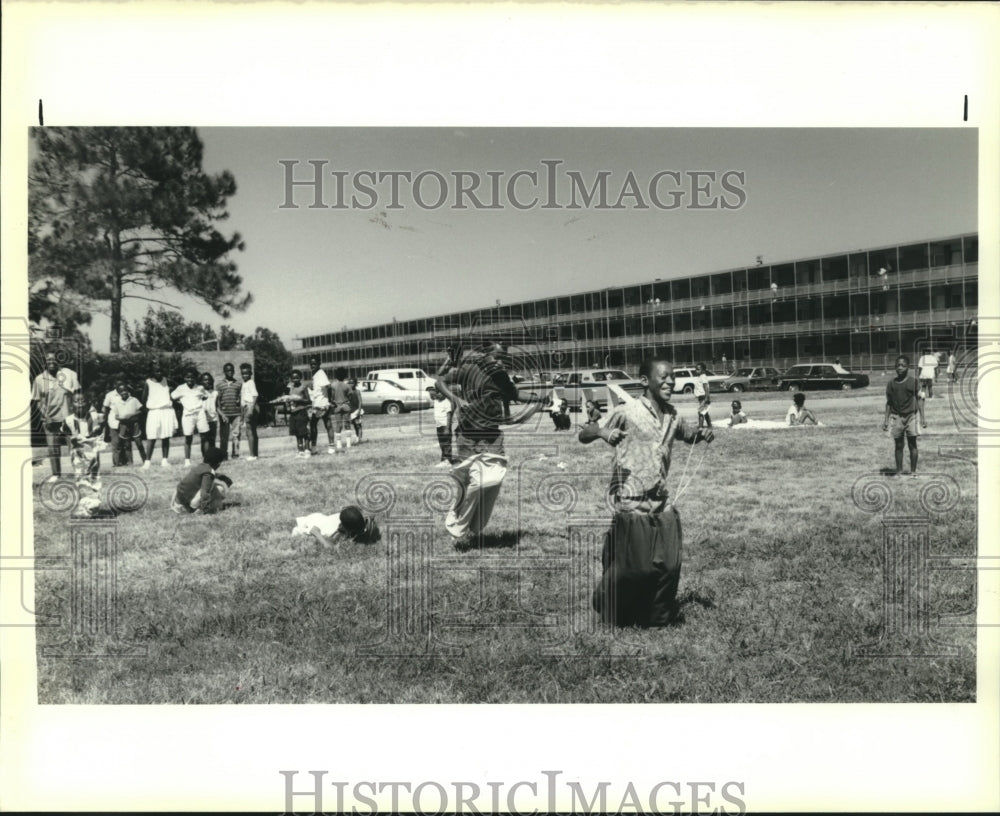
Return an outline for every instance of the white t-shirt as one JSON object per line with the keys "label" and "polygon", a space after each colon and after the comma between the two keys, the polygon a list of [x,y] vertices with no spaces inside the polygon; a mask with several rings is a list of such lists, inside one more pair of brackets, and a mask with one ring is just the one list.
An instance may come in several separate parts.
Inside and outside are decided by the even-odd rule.
{"label": "white t-shirt", "polygon": [[929,353],[921,356],[918,364],[920,368],[919,379],[934,379],[939,362],[935,355]]}
{"label": "white t-shirt", "polygon": [[449,415],[452,411],[452,403],[447,399],[437,400],[432,400],[434,418],[436,426],[441,427],[447,427],[449,420]]}
{"label": "white t-shirt", "polygon": [[124,401],[116,389],[107,393],[103,402],[102,408],[108,412],[108,427],[115,431],[119,426],[119,420],[116,407]]}
{"label": "white t-shirt", "polygon": [[321,409],[329,407],[330,403],[327,394],[327,389],[330,384],[330,380],[321,367],[313,374],[308,389],[312,407]]}
{"label": "white t-shirt", "polygon": [[197,385],[190,387],[185,383],[181,383],[171,394],[172,399],[180,401],[185,416],[195,416],[201,413],[206,392],[203,386]]}
{"label": "white t-shirt", "polygon": [[708,380],[707,375],[703,374],[695,377],[693,385],[694,389],[694,395],[697,397],[701,397],[705,396],[708,390]]}
{"label": "white t-shirt", "polygon": [[253,378],[242,382],[241,393],[241,405],[251,407],[257,402],[258,394]]}
{"label": "white t-shirt", "polygon": [[159,381],[154,380],[150,378],[146,380],[147,392],[146,409],[151,410],[171,407],[171,397],[166,379]]}

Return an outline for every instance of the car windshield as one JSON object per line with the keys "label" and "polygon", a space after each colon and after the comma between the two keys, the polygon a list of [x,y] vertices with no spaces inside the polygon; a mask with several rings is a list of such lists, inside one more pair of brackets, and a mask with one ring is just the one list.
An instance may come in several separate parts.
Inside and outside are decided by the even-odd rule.
{"label": "car windshield", "polygon": [[846,374],[851,373],[839,364],[834,364],[832,367],[836,373],[841,374]]}
{"label": "car windshield", "polygon": [[595,379],[606,380],[627,380],[631,378],[623,371],[619,370],[608,370],[610,371],[595,372],[594,377]]}
{"label": "car windshield", "polygon": [[560,384],[565,383],[566,379],[567,379],[567,375],[563,373],[558,373],[553,376],[552,381],[555,384]]}
{"label": "car windshield", "polygon": [[754,369],[750,368],[740,368],[733,376],[748,377],[753,375]]}
{"label": "car windshield", "polygon": [[401,390],[405,390],[401,385],[394,381],[382,379],[378,381],[378,385],[383,385],[387,388]]}

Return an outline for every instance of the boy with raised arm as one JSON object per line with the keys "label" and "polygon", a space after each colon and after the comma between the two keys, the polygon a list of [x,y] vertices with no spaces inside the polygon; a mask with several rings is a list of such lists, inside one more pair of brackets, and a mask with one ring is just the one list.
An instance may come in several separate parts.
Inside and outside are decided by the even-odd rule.
{"label": "boy with raised arm", "polygon": [[682,538],[678,512],[668,501],[666,485],[674,439],[690,444],[714,439],[712,428],[691,428],[681,419],[670,402],[674,383],[672,363],[656,356],[644,362],[639,375],[646,389],[640,397],[616,406],[602,427],[592,423],[584,425],[577,438],[586,445],[599,437],[617,450],[610,488],[615,513],[604,543],[602,558],[604,573],[593,593],[593,606],[604,621],[619,626],[664,626],[676,619],[676,598],[681,568]]}

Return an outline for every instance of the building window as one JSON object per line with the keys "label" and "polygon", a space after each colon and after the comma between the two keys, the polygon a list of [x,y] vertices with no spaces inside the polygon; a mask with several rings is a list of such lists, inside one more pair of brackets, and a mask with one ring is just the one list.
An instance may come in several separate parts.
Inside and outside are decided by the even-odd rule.
{"label": "building window", "polygon": [[963,238],[964,256],[964,263],[978,263],[978,235],[973,236],[967,236]]}
{"label": "building window", "polygon": [[848,279],[848,260],[846,254],[825,259],[822,262],[822,279],[824,282],[831,281],[840,281]]}
{"label": "building window", "polygon": [[928,243],[917,244],[900,247],[898,251],[899,266],[898,267],[900,271],[907,271],[924,269],[928,268]]}

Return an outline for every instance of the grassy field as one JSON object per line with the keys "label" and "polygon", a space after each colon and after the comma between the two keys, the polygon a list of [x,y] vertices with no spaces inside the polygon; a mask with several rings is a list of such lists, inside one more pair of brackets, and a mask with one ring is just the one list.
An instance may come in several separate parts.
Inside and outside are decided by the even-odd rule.
{"label": "grassy field", "polygon": [[[67,629],[38,629],[40,703],[251,703],[892,702],[974,701],[976,574],[964,570],[931,571],[925,593],[893,581],[895,596],[883,603],[883,574],[897,575],[882,556],[884,521],[898,518],[914,542],[924,529],[933,556],[973,556],[976,551],[976,472],[974,443],[956,431],[947,398],[928,402],[929,433],[921,440],[920,478],[889,478],[879,472],[892,464],[892,442],[880,429],[884,398],[879,381],[851,394],[810,395],[807,403],[827,427],[783,430],[720,429],[712,446],[676,447],[669,487],[675,492],[686,464],[693,481],[676,502],[684,527],[683,621],[667,629],[613,631],[598,625],[588,603],[609,516],[603,497],[613,455],[605,444],[580,445],[573,434],[552,434],[549,418],[507,432],[510,470],[482,546],[457,553],[443,527],[448,478],[440,469],[430,413],[366,418],[366,442],[343,455],[296,460],[293,441],[277,429],[266,432],[259,461],[226,463],[236,505],[217,517],[177,517],[168,508],[180,468],[127,471],[144,480],[150,496],[142,509],[117,517],[118,642],[146,647],[145,657],[45,658],[43,647],[67,640]],[[337,510],[359,498],[381,503],[382,544],[326,551],[290,534],[296,515]],[[35,503],[35,556],[68,556],[70,536],[68,517]],[[911,611],[926,608],[932,636],[953,646],[951,654],[915,634],[890,631],[870,656],[859,656],[856,648],[884,636],[883,615]],[[37,572],[36,610],[70,617],[71,571]],[[390,580],[387,553],[429,531],[420,581],[403,560],[404,580]],[[741,395],[751,418],[782,420],[790,395]],[[106,636],[76,635],[75,648],[114,647]],[[412,603],[425,614],[400,621],[394,610]],[[717,426],[728,411],[729,397],[718,396],[714,413]],[[677,397],[682,416],[694,419],[694,399]],[[118,468],[103,478],[106,487],[123,478]],[[873,503],[887,496],[892,503],[880,514]],[[45,464],[33,470],[36,483],[49,474]],[[179,465],[182,449],[175,443],[171,458]]]}

